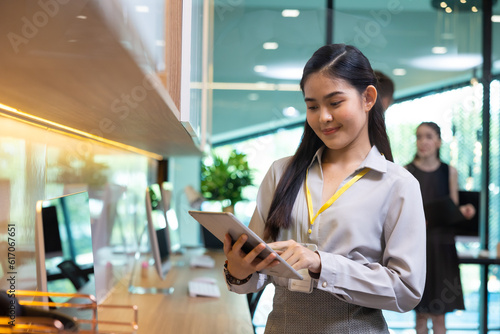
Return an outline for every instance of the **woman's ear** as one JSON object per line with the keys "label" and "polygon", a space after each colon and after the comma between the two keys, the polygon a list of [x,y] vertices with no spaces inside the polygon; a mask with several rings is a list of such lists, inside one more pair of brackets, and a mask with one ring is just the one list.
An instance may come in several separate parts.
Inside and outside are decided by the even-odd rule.
{"label": "woman's ear", "polygon": [[376,88],[372,85],[368,85],[363,94],[363,101],[366,113],[367,112],[374,106],[374,105],[377,99],[377,92]]}

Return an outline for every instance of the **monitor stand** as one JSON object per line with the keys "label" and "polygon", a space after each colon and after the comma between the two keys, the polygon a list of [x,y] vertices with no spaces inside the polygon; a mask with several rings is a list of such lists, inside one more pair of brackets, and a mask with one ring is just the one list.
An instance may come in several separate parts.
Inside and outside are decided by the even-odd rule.
{"label": "monitor stand", "polygon": [[137,263],[140,258],[141,252],[137,251],[134,257],[133,267],[132,270],[129,283],[128,291],[132,294],[142,295],[147,294],[159,294],[170,295],[174,292],[174,288],[173,287],[163,288],[134,286],[133,281],[135,270]]}

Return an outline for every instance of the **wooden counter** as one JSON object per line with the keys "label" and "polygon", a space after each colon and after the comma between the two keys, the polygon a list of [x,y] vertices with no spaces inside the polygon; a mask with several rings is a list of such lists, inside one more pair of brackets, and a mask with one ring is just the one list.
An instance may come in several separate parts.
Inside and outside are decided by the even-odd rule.
{"label": "wooden counter", "polygon": [[[189,258],[194,255],[185,254],[174,258],[174,264],[164,281],[160,281],[153,267],[148,268],[147,277],[141,277],[140,269],[136,271],[134,277],[134,286],[164,288],[174,287],[174,291],[171,295],[157,294],[148,294],[140,295],[128,293],[129,282],[128,278],[121,281],[117,284],[102,304],[138,305],[138,334],[166,334],[170,333],[195,334],[225,334],[252,334],[253,330],[246,295],[240,295],[228,291],[226,286],[222,268],[225,258],[223,253],[210,252],[206,254],[213,257],[216,261],[215,267],[210,269],[189,267]],[[216,277],[221,293],[221,298],[189,297],[188,292],[188,280],[201,276]],[[132,313],[128,310],[121,310],[101,309],[98,316],[100,320],[128,321]]]}

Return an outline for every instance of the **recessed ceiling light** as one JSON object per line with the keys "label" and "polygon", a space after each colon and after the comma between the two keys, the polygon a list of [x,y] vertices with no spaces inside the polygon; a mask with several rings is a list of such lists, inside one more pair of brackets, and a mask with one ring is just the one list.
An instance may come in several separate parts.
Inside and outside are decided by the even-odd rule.
{"label": "recessed ceiling light", "polygon": [[295,108],[290,106],[291,107],[284,108],[282,112],[282,114],[286,117],[292,118],[300,116],[300,112]]}
{"label": "recessed ceiling light", "polygon": [[436,46],[432,48],[432,53],[437,54],[446,54],[447,52],[447,48],[442,46]]}
{"label": "recessed ceiling light", "polygon": [[461,3],[465,4],[466,2],[466,0],[460,0]]}
{"label": "recessed ceiling light", "polygon": [[267,50],[274,50],[278,48],[279,47],[278,43],[274,42],[267,42],[263,44],[263,48]]}
{"label": "recessed ceiling light", "polygon": [[476,6],[472,6],[471,9],[472,12],[478,12],[478,10]]}
{"label": "recessed ceiling light", "polygon": [[143,13],[148,13],[149,11],[149,7],[147,6],[143,6],[137,5],[139,6],[135,6],[135,8],[136,12]]}
{"label": "recessed ceiling light", "polygon": [[448,6],[446,2],[441,2],[440,4],[441,8],[446,8]]}
{"label": "recessed ceiling light", "polygon": [[452,8],[450,7],[446,7],[445,12],[447,13],[451,13],[452,12]]}
{"label": "recessed ceiling light", "polygon": [[500,23],[500,15],[493,15],[491,18],[492,22],[499,23]]}
{"label": "recessed ceiling light", "polygon": [[396,76],[403,76],[407,74],[405,73],[407,73],[405,69],[401,68],[397,68],[393,69],[392,73]]}
{"label": "recessed ceiling light", "polygon": [[284,9],[282,12],[282,16],[285,17],[298,17],[300,15],[300,11],[296,9]]}
{"label": "recessed ceiling light", "polygon": [[248,94],[248,99],[251,101],[257,101],[259,99],[259,95],[256,93],[252,93]]}
{"label": "recessed ceiling light", "polygon": [[258,65],[254,66],[254,71],[258,73],[262,73],[267,71],[267,66],[263,65]]}
{"label": "recessed ceiling light", "polygon": [[76,15],[76,18],[80,19],[84,19],[82,20],[87,19],[87,16],[82,15],[78,15],[77,17]]}

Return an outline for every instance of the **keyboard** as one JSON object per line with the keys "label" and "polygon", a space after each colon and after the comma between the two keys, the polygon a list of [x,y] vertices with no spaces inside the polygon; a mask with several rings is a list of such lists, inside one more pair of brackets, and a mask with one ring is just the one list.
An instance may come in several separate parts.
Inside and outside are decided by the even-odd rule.
{"label": "keyboard", "polygon": [[206,255],[203,255],[199,256],[195,256],[191,257],[190,262],[190,266],[193,267],[212,268],[213,268],[215,264],[215,260],[211,257]]}
{"label": "keyboard", "polygon": [[219,288],[217,284],[204,282],[193,281],[189,281],[188,286],[189,291],[189,295],[192,297],[216,297],[216,298],[220,297],[220,292]]}

